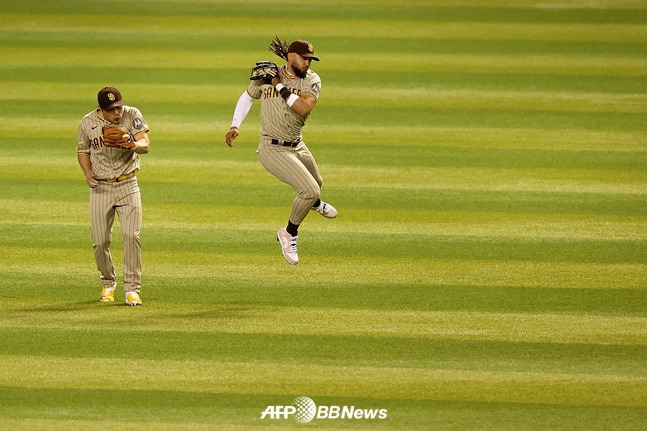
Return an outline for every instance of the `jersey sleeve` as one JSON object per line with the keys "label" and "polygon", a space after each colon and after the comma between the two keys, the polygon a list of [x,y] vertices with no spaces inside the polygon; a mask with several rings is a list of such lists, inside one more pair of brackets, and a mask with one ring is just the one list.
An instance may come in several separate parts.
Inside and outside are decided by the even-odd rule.
{"label": "jersey sleeve", "polygon": [[77,153],[91,153],[90,146],[90,141],[88,137],[86,123],[85,119],[81,121],[79,126],[77,140]]}
{"label": "jersey sleeve", "polygon": [[139,109],[132,107],[132,120],[128,126],[132,134],[135,135],[142,132],[149,132],[149,127]]}
{"label": "jersey sleeve", "polygon": [[310,72],[307,78],[307,83],[305,87],[302,91],[302,94],[309,94],[313,96],[318,99],[321,89],[321,80],[319,76],[314,72],[310,71]]}
{"label": "jersey sleeve", "polygon": [[247,93],[253,98],[256,99],[260,99],[260,98],[262,94],[261,82],[257,80],[251,82],[247,89]]}

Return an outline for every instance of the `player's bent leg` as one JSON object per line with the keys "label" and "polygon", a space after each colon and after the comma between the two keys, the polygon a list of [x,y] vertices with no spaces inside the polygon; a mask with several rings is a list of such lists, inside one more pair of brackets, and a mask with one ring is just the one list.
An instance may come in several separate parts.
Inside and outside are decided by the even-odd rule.
{"label": "player's bent leg", "polygon": [[260,161],[266,170],[279,179],[294,188],[298,193],[294,200],[289,219],[296,224],[300,224],[305,219],[314,203],[318,200],[321,188],[318,181],[300,159],[297,154],[282,147],[278,147],[270,144],[260,144],[258,153]]}
{"label": "player's bent leg", "polygon": [[305,181],[300,184],[299,192],[293,201],[293,202],[289,219],[295,224],[300,225],[306,217],[313,206],[319,198],[320,189],[317,183],[313,180],[308,182]]}
{"label": "player's bent leg", "polygon": [[312,154],[308,148],[304,143],[299,149],[297,153],[297,157],[303,164],[313,177],[321,188],[323,184],[323,179],[321,175],[317,164]]}
{"label": "player's bent leg", "polygon": [[[313,156],[305,144],[298,150],[298,157],[311,174],[321,188],[323,184],[323,179],[321,175],[317,164]],[[337,210],[329,203],[317,200],[310,209],[329,219],[336,218],[338,214]]]}

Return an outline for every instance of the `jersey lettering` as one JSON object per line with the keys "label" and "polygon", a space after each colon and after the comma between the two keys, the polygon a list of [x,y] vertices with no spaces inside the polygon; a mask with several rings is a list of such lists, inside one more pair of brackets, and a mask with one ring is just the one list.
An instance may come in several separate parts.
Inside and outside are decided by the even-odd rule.
{"label": "jersey lettering", "polygon": [[[268,86],[268,87],[264,89],[262,95],[262,99],[266,99],[274,97],[279,97],[280,93],[276,90],[276,88],[272,86]],[[298,89],[288,88],[292,93],[297,95],[300,96],[301,92],[302,91]]]}
{"label": "jersey lettering", "polygon": [[97,137],[99,138],[94,137],[96,138],[90,140],[90,144],[92,148],[93,149],[97,150],[103,146],[104,144],[102,136]]}

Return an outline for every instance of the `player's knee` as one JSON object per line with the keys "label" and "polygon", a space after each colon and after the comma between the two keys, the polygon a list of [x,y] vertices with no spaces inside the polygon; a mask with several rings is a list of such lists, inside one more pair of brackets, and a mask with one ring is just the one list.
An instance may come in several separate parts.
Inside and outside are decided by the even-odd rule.
{"label": "player's knee", "polygon": [[95,240],[93,244],[93,248],[96,250],[105,250],[109,249],[111,242],[109,238],[100,238],[102,239]]}
{"label": "player's knee", "polygon": [[315,187],[312,187],[308,189],[304,190],[303,190],[299,193],[301,198],[304,200],[312,202],[316,202],[320,195],[320,190],[321,190],[319,186]]}
{"label": "player's knee", "polygon": [[122,236],[123,242],[128,244],[134,242],[139,242],[139,232],[133,231],[125,231],[127,232],[122,232]]}

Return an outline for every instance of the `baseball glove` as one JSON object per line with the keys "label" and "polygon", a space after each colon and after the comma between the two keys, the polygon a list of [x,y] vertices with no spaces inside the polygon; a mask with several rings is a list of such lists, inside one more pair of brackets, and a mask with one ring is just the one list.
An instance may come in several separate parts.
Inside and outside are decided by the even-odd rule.
{"label": "baseball glove", "polygon": [[253,68],[250,76],[250,80],[261,80],[265,84],[270,84],[273,78],[278,75],[278,66],[274,62],[268,61],[257,62]]}
{"label": "baseball glove", "polygon": [[106,147],[120,148],[129,150],[135,148],[135,140],[133,135],[128,132],[124,127],[112,125],[104,125],[102,129],[103,133],[103,140]]}
{"label": "baseball glove", "polygon": [[268,48],[269,51],[275,54],[279,57],[283,59],[287,60],[287,57],[289,45],[285,41],[281,41],[279,37],[275,36],[274,40],[270,44]]}

